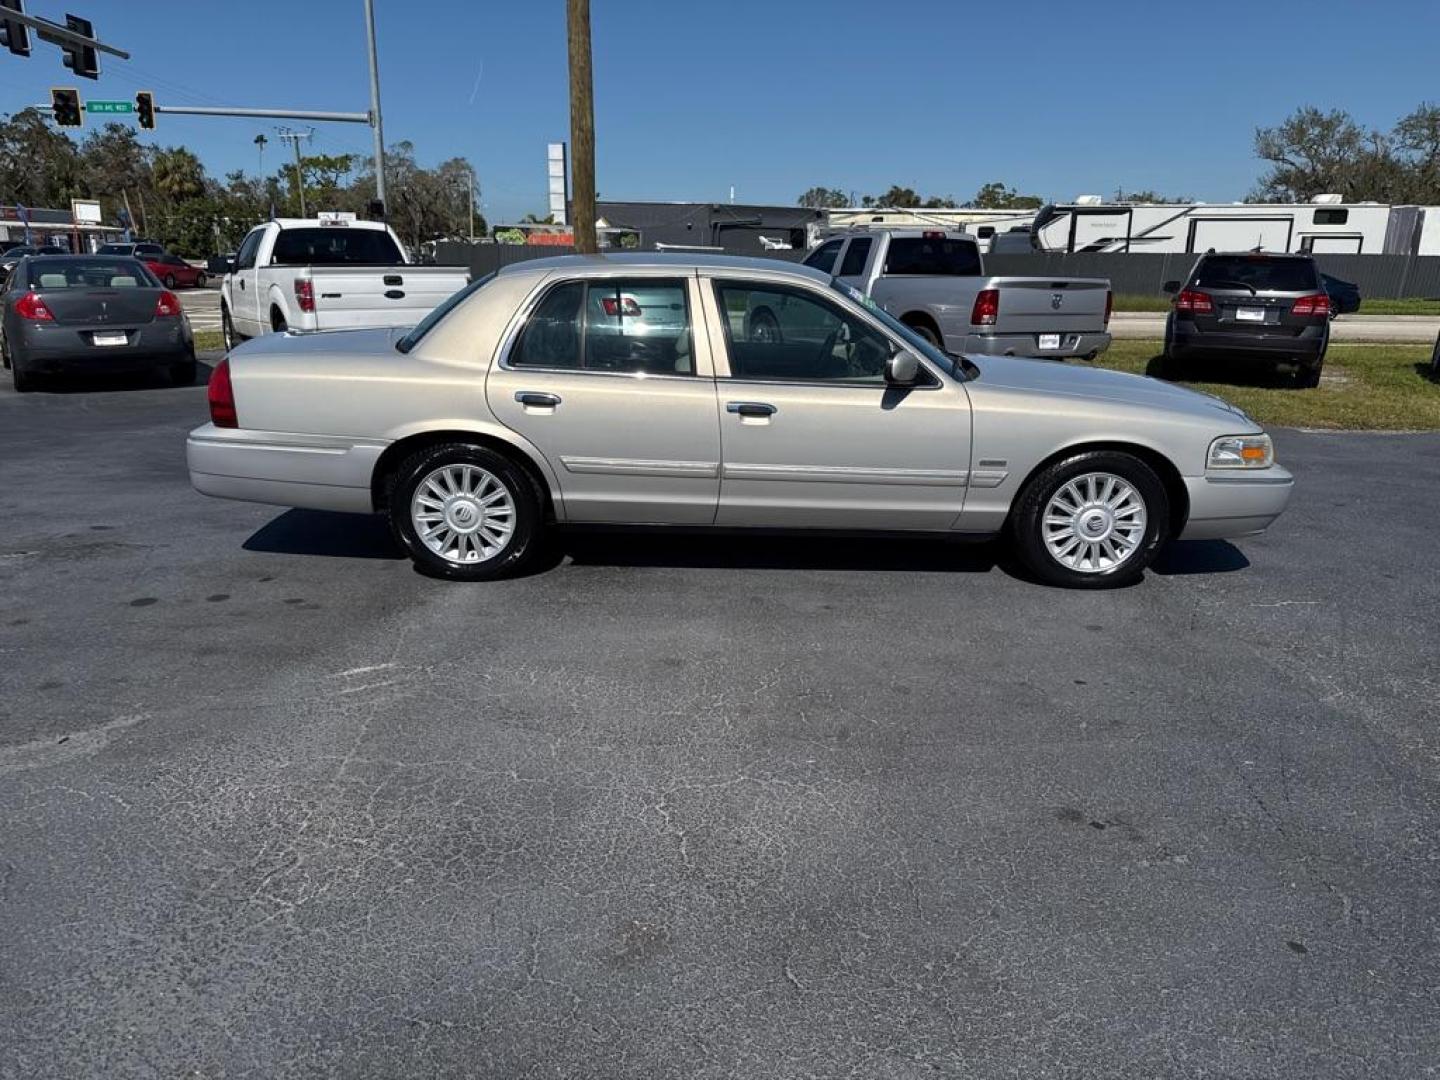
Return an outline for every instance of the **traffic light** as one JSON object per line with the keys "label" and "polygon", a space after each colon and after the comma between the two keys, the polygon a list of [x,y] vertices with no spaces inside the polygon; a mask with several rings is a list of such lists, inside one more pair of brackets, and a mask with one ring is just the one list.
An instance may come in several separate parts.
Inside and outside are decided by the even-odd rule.
{"label": "traffic light", "polygon": [[[98,52],[94,47],[66,40],[59,42],[63,53],[62,63],[71,69],[75,75],[91,79],[97,79],[99,74]],[[94,38],[92,21],[66,13],[66,29],[89,39]]]}
{"label": "traffic light", "polygon": [[153,93],[148,91],[141,91],[136,93],[135,102],[135,110],[137,115],[139,128],[153,130],[155,126],[155,110],[153,100]]}
{"label": "traffic light", "polygon": [[51,88],[51,105],[53,118],[59,127],[83,127],[83,114],[79,92],[76,88]]}
{"label": "traffic light", "polygon": [[385,220],[385,205],[383,201],[378,199],[371,199],[367,205],[367,212],[370,220],[382,222]]}
{"label": "traffic light", "polygon": [[6,10],[23,14],[23,0],[0,0],[0,45],[8,49],[11,53],[22,56],[29,56],[31,51],[29,28],[25,24],[3,17]]}

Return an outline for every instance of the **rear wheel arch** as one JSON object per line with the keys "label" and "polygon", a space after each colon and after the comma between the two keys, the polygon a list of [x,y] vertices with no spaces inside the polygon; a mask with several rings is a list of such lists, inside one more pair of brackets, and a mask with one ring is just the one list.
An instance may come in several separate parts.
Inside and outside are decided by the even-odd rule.
{"label": "rear wheel arch", "polygon": [[920,331],[926,331],[933,336],[933,343],[943,348],[944,338],[937,321],[926,311],[912,311],[901,316],[900,321],[911,328]]}
{"label": "rear wheel arch", "polygon": [[508,458],[524,469],[533,482],[542,505],[543,519],[549,523],[557,518],[552,488],[545,471],[529,452],[495,435],[465,429],[440,429],[414,433],[392,443],[381,453],[372,473],[371,483],[372,505],[377,512],[387,512],[391,482],[400,466],[415,453],[429,447],[455,443],[468,443],[484,447]]}
{"label": "rear wheel arch", "polygon": [[[1181,473],[1171,460],[1162,453],[1148,446],[1120,441],[1094,441],[1071,444],[1057,450],[1037,463],[1027,474],[1017,489],[1017,498],[1012,503],[1010,512],[1012,517],[1018,496],[1035,477],[1059,461],[1080,454],[1099,451],[1105,451],[1129,454],[1144,462],[1159,478],[1164,488],[1169,506],[1168,537],[1175,538],[1183,532],[1189,513],[1189,494]],[[1012,524],[1007,517],[1006,528]]]}

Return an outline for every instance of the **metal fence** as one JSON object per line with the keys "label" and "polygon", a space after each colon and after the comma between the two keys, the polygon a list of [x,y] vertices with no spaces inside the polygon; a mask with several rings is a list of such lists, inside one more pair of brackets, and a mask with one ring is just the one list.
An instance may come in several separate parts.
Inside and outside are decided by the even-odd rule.
{"label": "metal fence", "polygon": [[[985,257],[986,273],[1000,275],[1108,278],[1118,294],[1159,295],[1165,281],[1185,279],[1198,256],[1194,254],[995,254]],[[1323,254],[1314,257],[1323,272],[1358,285],[1363,298],[1440,298],[1440,256]],[[476,277],[512,263],[573,253],[573,248],[527,245],[443,243],[437,246],[437,262],[453,265],[467,265]],[[798,251],[777,251],[764,254],[789,261],[799,260],[806,253]]]}

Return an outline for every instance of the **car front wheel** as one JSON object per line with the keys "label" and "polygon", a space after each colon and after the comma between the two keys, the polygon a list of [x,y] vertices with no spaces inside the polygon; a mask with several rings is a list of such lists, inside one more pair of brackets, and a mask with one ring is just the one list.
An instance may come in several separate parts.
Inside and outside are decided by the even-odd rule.
{"label": "car front wheel", "polygon": [[457,443],[428,448],[409,457],[395,472],[389,492],[389,513],[396,538],[421,571],[435,577],[466,581],[490,580],[514,574],[533,552],[540,529],[540,499],[534,483],[524,469],[504,456],[477,445]]}
{"label": "car front wheel", "polygon": [[1013,509],[1012,528],[1019,555],[1028,569],[1045,582],[1072,588],[1110,588],[1135,582],[1155,557],[1168,534],[1169,506],[1163,485],[1149,464],[1129,454],[1112,450],[1077,453],[1046,468],[1025,485]]}

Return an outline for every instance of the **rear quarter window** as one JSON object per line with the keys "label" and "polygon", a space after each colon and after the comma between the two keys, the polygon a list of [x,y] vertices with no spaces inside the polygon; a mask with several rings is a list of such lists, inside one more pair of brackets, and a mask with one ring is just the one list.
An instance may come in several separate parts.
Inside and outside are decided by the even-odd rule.
{"label": "rear quarter window", "polygon": [[891,240],[886,257],[884,273],[888,275],[945,276],[978,276],[981,272],[981,261],[977,245],[973,241],[950,238],[936,237],[932,238],[895,238]]}

